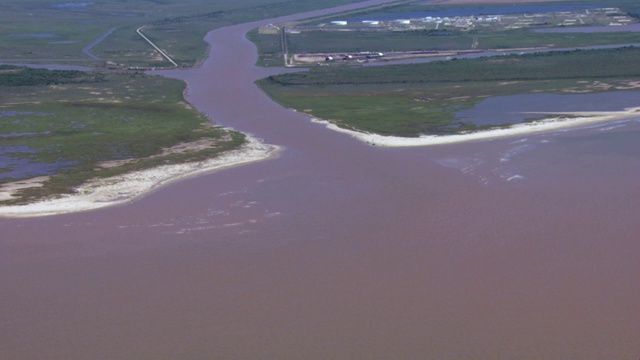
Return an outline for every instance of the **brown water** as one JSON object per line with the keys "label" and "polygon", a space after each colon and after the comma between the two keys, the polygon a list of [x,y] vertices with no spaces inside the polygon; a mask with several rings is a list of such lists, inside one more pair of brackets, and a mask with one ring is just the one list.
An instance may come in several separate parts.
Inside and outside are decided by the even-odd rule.
{"label": "brown water", "polygon": [[170,74],[190,81],[188,100],[220,122],[286,147],[278,159],[242,166],[174,183],[130,204],[91,212],[34,219],[0,219],[0,357],[10,359],[392,359],[637,359],[640,353],[640,260],[640,186],[640,122],[635,120],[539,135],[436,147],[387,149],[371,147],[312,123],[303,116],[281,108],[259,92],[251,82],[274,70],[254,69],[255,49],[241,36],[252,24],[213,31],[207,39],[212,42],[212,58],[199,69]]}

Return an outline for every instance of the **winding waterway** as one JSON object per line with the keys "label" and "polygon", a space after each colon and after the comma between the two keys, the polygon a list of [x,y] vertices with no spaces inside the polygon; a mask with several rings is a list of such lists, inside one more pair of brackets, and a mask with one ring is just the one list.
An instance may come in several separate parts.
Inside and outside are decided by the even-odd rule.
{"label": "winding waterway", "polygon": [[127,205],[83,213],[27,219],[0,219],[0,347],[5,358],[258,359],[400,358],[405,359],[636,359],[640,353],[640,285],[640,216],[640,123],[638,119],[519,137],[418,148],[377,148],[332,131],[272,102],[252,82],[278,70],[255,68],[256,50],[244,37],[245,31],[273,20],[222,28],[207,35],[212,55],[200,68],[163,73],[189,82],[187,100],[219,122],[285,147],[278,158],[178,181]]}

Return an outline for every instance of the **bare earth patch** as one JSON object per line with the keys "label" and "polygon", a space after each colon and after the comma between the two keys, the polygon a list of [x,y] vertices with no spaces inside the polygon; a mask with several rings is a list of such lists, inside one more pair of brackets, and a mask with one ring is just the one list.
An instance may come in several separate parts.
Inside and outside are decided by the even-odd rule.
{"label": "bare earth patch", "polygon": [[640,81],[632,80],[627,81],[620,81],[613,84],[605,83],[598,81],[594,81],[590,83],[585,81],[577,82],[583,86],[576,88],[568,88],[562,89],[562,92],[567,93],[589,93],[598,91],[617,90],[632,90],[640,88]]}
{"label": "bare earth patch", "polygon": [[41,176],[35,178],[13,182],[0,185],[0,201],[11,200],[17,198],[16,193],[19,190],[29,188],[38,187],[42,187],[47,180],[49,180],[49,176]]}
{"label": "bare earth patch", "polygon": [[146,158],[140,158],[128,159],[105,161],[97,164],[97,168],[112,168],[145,159],[150,159],[173,154],[181,154],[200,151],[214,147],[221,142],[231,141],[231,139],[228,135],[219,139],[209,139],[207,138],[187,143],[182,143],[169,148],[164,148],[160,154],[150,156]]}

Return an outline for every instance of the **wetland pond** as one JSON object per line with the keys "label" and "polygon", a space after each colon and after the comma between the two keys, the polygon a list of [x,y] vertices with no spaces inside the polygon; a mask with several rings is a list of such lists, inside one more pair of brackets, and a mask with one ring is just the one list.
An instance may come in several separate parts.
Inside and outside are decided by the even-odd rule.
{"label": "wetland pond", "polygon": [[612,91],[601,93],[577,94],[549,94],[545,93],[535,94],[525,94],[491,97],[481,101],[472,108],[459,111],[455,114],[456,121],[469,122],[479,126],[486,125],[519,124],[525,121],[553,115],[543,113],[564,112],[607,111],[620,111],[626,108],[639,106],[640,91]]}
{"label": "wetland pond", "polygon": [[4,131],[0,132],[0,180],[11,179],[21,179],[46,175],[51,175],[57,173],[62,169],[75,163],[75,161],[65,160],[50,161],[46,162],[39,159],[38,153],[46,152],[49,150],[22,145],[15,145],[20,143],[20,139],[49,135],[52,132],[48,130],[38,131],[6,131],[6,129],[11,128],[28,129],[38,123],[42,122],[44,118],[54,115],[52,113],[8,109],[4,110],[0,110],[0,124]]}

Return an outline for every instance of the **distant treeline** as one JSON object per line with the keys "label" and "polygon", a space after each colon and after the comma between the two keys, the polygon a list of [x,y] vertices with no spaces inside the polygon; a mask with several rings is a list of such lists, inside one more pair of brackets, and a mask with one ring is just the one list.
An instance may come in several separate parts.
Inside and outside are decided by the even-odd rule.
{"label": "distant treeline", "polygon": [[104,81],[104,76],[99,73],[74,70],[54,70],[9,66],[1,66],[0,70],[16,70],[14,71],[6,71],[0,74],[0,86],[27,86],[52,85],[74,83],[91,83]]}
{"label": "distant treeline", "polygon": [[640,77],[640,47],[622,47],[614,49],[582,50],[545,52],[522,55],[510,55],[471,59],[456,59],[419,64],[378,66],[378,67],[315,67],[311,71],[271,76],[266,80],[283,86],[300,85],[354,85],[404,83],[460,82],[473,81],[506,81],[592,78]]}

